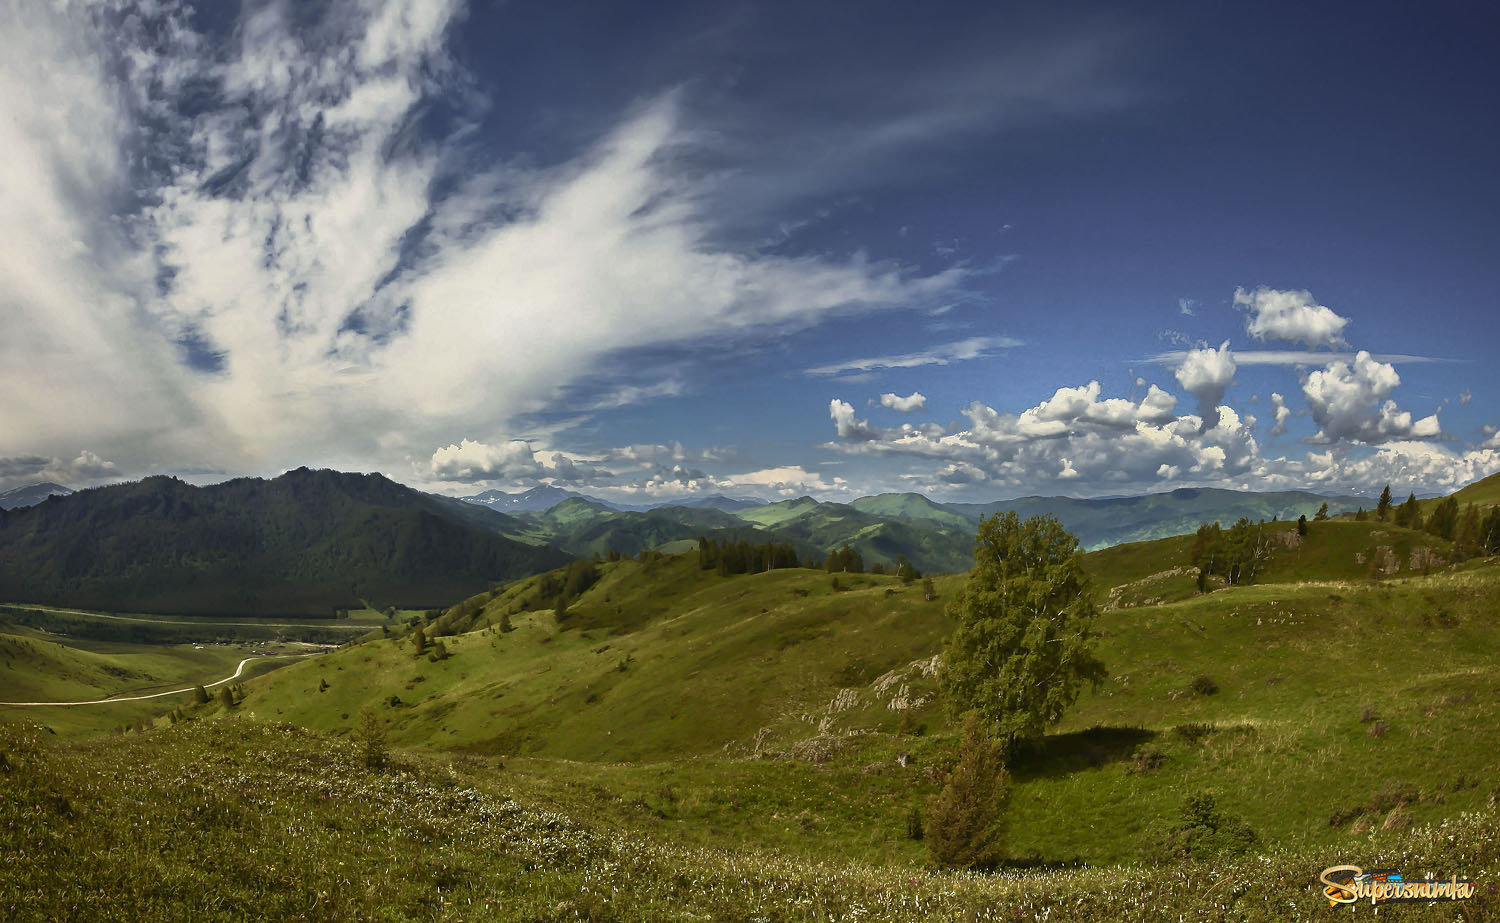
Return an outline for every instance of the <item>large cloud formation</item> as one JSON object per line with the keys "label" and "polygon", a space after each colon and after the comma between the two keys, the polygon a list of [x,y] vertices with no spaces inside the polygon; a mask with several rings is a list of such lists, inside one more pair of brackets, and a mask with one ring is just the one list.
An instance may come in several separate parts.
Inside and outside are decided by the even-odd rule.
{"label": "large cloud formation", "polygon": [[7,319],[0,368],[6,382],[50,382],[0,406],[0,427],[15,453],[59,454],[83,432],[109,458],[270,470],[298,462],[401,467],[467,434],[505,434],[516,416],[546,406],[612,352],[750,331],[785,331],[843,312],[920,305],[959,284],[961,270],[922,275],[860,257],[794,257],[728,247],[709,193],[722,176],[682,168],[699,140],[675,95],[645,101],[587,148],[548,166],[497,159],[472,138],[483,109],[446,47],[460,5],[454,0],[336,0],[314,10],[281,3],[253,5],[228,35],[200,33],[190,8],[177,2],[94,4],[17,0],[0,10],[0,139],[9,161],[0,178],[0,305]]}
{"label": "large cloud formation", "polygon": [[1402,382],[1393,365],[1375,360],[1367,351],[1359,351],[1352,364],[1341,361],[1332,362],[1324,369],[1311,372],[1302,387],[1313,418],[1320,428],[1314,439],[1332,443],[1343,440],[1374,444],[1398,440],[1435,437],[1441,433],[1437,413],[1417,420],[1387,397]]}

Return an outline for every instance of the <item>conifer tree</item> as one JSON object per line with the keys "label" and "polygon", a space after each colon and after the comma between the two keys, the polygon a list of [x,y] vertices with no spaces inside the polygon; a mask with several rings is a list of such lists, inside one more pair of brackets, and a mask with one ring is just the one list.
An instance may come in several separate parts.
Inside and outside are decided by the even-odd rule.
{"label": "conifer tree", "polygon": [[989,735],[985,721],[976,710],[965,715],[960,734],[959,759],[940,792],[931,799],[923,832],[934,860],[943,867],[980,869],[993,867],[1002,857],[1004,830],[1004,810],[1010,793],[999,745]]}
{"label": "conifer tree", "polygon": [[1299,536],[1306,536],[1309,530],[1307,516],[1304,514],[1299,516],[1297,523],[1297,531]]}
{"label": "conifer tree", "polygon": [[1376,508],[1377,518],[1382,522],[1387,520],[1392,504],[1392,500],[1389,483],[1384,488],[1381,494]]}

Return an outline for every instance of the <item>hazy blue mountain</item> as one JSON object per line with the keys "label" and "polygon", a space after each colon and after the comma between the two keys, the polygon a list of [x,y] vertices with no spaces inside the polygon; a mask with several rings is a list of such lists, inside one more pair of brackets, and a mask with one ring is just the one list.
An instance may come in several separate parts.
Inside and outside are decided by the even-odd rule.
{"label": "hazy blue mountain", "polygon": [[1323,502],[1328,503],[1330,515],[1373,507],[1374,501],[1366,498],[1326,495],[1303,491],[1253,492],[1214,488],[1180,488],[1173,491],[1140,496],[1090,499],[1033,496],[981,504],[967,503],[943,503],[944,508],[973,518],[1013,509],[1022,517],[1051,513],[1089,549],[1191,532],[1204,522],[1219,521],[1227,526],[1243,516],[1254,521],[1276,518],[1293,519],[1302,514],[1311,518]]}
{"label": "hazy blue mountain", "polygon": [[460,498],[467,503],[484,506],[505,513],[541,512],[547,510],[565,500],[584,496],[576,492],[548,485],[541,485],[523,492],[512,494],[497,490],[489,490],[476,495]]}
{"label": "hazy blue mountain", "polygon": [[29,507],[42,502],[50,496],[67,496],[74,493],[73,489],[51,482],[42,482],[11,489],[0,493],[0,509],[15,509]]}
{"label": "hazy blue mountain", "polygon": [[709,508],[731,513],[766,505],[766,501],[750,498],[732,498],[717,494],[706,497],[672,501],[660,504],[656,508],[672,507],[673,506],[689,508]]}

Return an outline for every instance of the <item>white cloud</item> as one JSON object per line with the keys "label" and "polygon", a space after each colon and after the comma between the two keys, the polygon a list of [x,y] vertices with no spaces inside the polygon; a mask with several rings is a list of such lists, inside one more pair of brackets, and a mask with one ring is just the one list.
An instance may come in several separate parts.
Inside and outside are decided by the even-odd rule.
{"label": "white cloud", "polygon": [[1272,436],[1280,435],[1285,432],[1287,423],[1293,412],[1286,406],[1283,396],[1277,392],[1272,392],[1270,397],[1274,418],[1274,425],[1270,432]]}
{"label": "white cloud", "polygon": [[780,466],[731,475],[717,482],[724,488],[742,487],[755,488],[783,496],[792,496],[813,492],[827,493],[848,491],[847,481],[839,477],[827,479],[817,472],[810,472],[799,466]]}
{"label": "white cloud", "polygon": [[911,368],[929,365],[946,365],[956,362],[991,357],[996,350],[1022,345],[1021,341],[1010,337],[993,336],[989,337],[975,337],[910,353],[851,360],[807,369],[805,374],[817,376],[830,376],[848,372],[864,372],[887,369]]}
{"label": "white cloud", "polygon": [[838,399],[832,399],[829,405],[830,417],[834,420],[837,435],[843,439],[867,441],[879,438],[881,433],[877,428],[871,427],[866,420],[855,419],[853,405]]}
{"label": "white cloud", "polygon": [[985,482],[1003,486],[1043,486],[1051,480],[1097,485],[1152,482],[1168,470],[1207,479],[1247,472],[1259,453],[1252,432],[1254,418],[1243,418],[1230,407],[1221,407],[1217,425],[1207,427],[1197,415],[1174,415],[1175,397],[1155,386],[1139,401],[1102,397],[1098,381],[1082,386],[1057,389],[1049,399],[1019,414],[1002,413],[981,402],[973,402],[962,411],[968,426],[952,431],[935,423],[864,432],[828,446],[849,454],[904,455],[933,459],[944,464],[935,477],[941,483],[953,485]]}
{"label": "white cloud", "polygon": [[880,396],[880,402],[882,406],[902,413],[909,413],[926,407],[926,397],[919,392],[913,392],[910,396],[902,397],[894,393],[885,393]]}
{"label": "white cloud", "polygon": [[1233,297],[1234,305],[1248,309],[1247,332],[1256,339],[1301,342],[1310,348],[1344,346],[1343,329],[1350,321],[1325,306],[1317,304],[1308,291],[1282,290],[1260,287],[1251,291],[1237,287]]}
{"label": "white cloud", "polygon": [[1324,369],[1311,372],[1302,386],[1313,418],[1320,428],[1315,438],[1324,441],[1355,441],[1371,444],[1415,438],[1429,438],[1441,435],[1437,413],[1418,420],[1387,397],[1402,382],[1394,367],[1374,359],[1367,352],[1359,351],[1352,365],[1341,361],[1332,362]]}
{"label": "white cloud", "polygon": [[1260,489],[1307,488],[1344,492],[1374,498],[1385,484],[1392,485],[1393,492],[1415,491],[1430,494],[1449,492],[1500,470],[1500,446],[1459,453],[1440,443],[1405,441],[1386,444],[1368,453],[1359,453],[1347,447],[1331,447],[1325,452],[1309,452],[1303,460],[1269,459],[1255,472]]}
{"label": "white cloud", "polygon": [[84,448],[72,459],[37,456],[24,456],[0,458],[0,490],[45,481],[58,483],[75,489],[120,477],[120,471],[116,464]]}
{"label": "white cloud", "polygon": [[[7,333],[0,341],[0,380],[29,398],[0,405],[0,432],[36,454],[58,454],[85,432],[106,455],[137,471],[163,456],[181,464],[264,469],[305,462],[390,466],[471,432],[508,432],[518,415],[550,406],[616,350],[687,343],[724,334],[768,336],[849,312],[919,306],[950,297],[965,276],[960,268],[924,277],[866,258],[791,257],[727,249],[711,194],[726,177],[678,168],[702,140],[672,95],[644,103],[591,148],[545,169],[500,162],[468,145],[464,124],[447,137],[425,133],[433,101],[465,82],[444,48],[459,4],[343,0],[292,14],[293,4],[256,4],[222,40],[194,33],[192,14],[167,2],[107,15],[90,7],[21,0],[0,9],[0,143],[8,157],[0,183],[0,297]],[[217,359],[207,371],[184,365],[178,340],[191,340]],[[668,382],[615,395],[621,403],[670,395],[679,386]]]}
{"label": "white cloud", "polygon": [[[1337,352],[1302,350],[1234,350],[1234,358],[1237,366],[1254,366],[1277,365],[1297,366],[1320,365],[1336,360],[1352,362],[1357,354],[1351,351]],[[1382,362],[1409,364],[1414,363],[1439,363],[1451,361],[1442,358],[1401,354],[1377,354],[1371,356]],[[1157,354],[1141,361],[1154,362],[1169,366],[1180,365],[1189,354],[1187,350],[1175,350]]]}
{"label": "white cloud", "polygon": [[1198,399],[1199,411],[1207,426],[1212,427],[1217,422],[1219,405],[1233,380],[1236,369],[1235,359],[1226,340],[1217,350],[1210,347],[1190,350],[1186,352],[1180,364],[1175,370],[1175,378],[1182,387]]}
{"label": "white cloud", "polygon": [[1197,301],[1191,298],[1181,297],[1178,300],[1179,314],[1186,316],[1196,316]]}
{"label": "white cloud", "polygon": [[476,481],[509,480],[540,477],[544,469],[529,443],[517,440],[493,445],[464,438],[461,443],[438,448],[430,458],[433,476],[446,481]]}

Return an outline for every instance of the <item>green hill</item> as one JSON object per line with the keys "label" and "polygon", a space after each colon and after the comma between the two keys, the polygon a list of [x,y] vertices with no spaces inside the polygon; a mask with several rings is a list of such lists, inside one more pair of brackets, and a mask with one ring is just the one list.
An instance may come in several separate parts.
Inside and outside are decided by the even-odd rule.
{"label": "green hill", "polygon": [[919,522],[933,522],[966,530],[973,530],[976,517],[956,512],[917,493],[889,493],[857,499],[849,505],[862,512],[887,518]]}
{"label": "green hill", "polygon": [[[933,671],[951,625],[943,607],[962,577],[938,578],[935,602],[893,577],[838,575],[792,569],[732,578],[703,571],[692,554],[606,565],[559,625],[533,577],[465,605],[463,622],[447,621],[446,660],[417,657],[411,640],[378,641],[293,666],[251,683],[244,714],[338,733],[371,706],[402,746],[514,758],[550,786],[583,776],[600,789],[646,797],[684,836],[724,846],[731,837],[799,853],[831,849],[851,857],[910,862],[920,847],[870,838],[869,823],[892,830],[908,807],[935,790],[929,776],[892,768],[902,752],[924,766],[941,757],[948,720],[935,695]],[[1369,523],[1320,522],[1298,543],[1294,523],[1271,525],[1273,550],[1261,582],[1199,594],[1185,561],[1190,537],[1114,548],[1087,556],[1104,610],[1097,628],[1110,679],[1015,768],[1024,796],[1015,814],[1014,836],[1019,853],[1117,862],[1134,856],[1150,818],[1169,816],[1187,792],[1210,785],[1258,830],[1277,842],[1333,844],[1388,787],[1414,786],[1406,817],[1436,819],[1484,798],[1463,780],[1482,776],[1500,735],[1482,690],[1500,659],[1500,626],[1487,599],[1500,590],[1500,561],[1471,563],[1456,569],[1426,558],[1444,549],[1428,535]],[[788,838],[783,826],[712,798],[724,789],[755,792],[756,809],[769,814],[820,813],[829,829],[823,837]],[[787,789],[786,766],[810,764],[831,775],[798,793]],[[1396,731],[1369,738],[1359,716],[1366,704]],[[1432,773],[1429,733],[1452,745],[1439,777]],[[651,801],[663,779],[693,804]],[[1197,676],[1212,677],[1219,693],[1205,696],[1190,691]],[[1388,549],[1397,569],[1369,564],[1378,549]],[[1326,749],[1329,721],[1337,728],[1338,750]],[[1319,781],[1335,775],[1347,781],[1334,793]],[[1351,810],[1350,818],[1330,827],[1328,817]],[[828,804],[842,790],[844,807]]]}
{"label": "green hill", "polygon": [[299,469],[272,480],[244,478],[200,488],[163,476],[56,497],[30,508],[0,513],[0,600],[56,604],[103,610],[234,615],[331,615],[336,608],[361,608],[365,601],[377,606],[419,607],[441,605],[496,583],[557,566],[567,558],[556,550],[510,540],[493,531],[512,522],[501,513],[417,492],[383,477]]}

